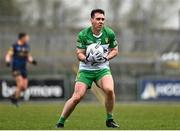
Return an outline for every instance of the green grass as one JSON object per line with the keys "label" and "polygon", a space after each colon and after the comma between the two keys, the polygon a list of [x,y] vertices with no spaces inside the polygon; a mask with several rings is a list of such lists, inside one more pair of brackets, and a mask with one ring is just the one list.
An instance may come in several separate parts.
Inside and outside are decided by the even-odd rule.
{"label": "green grass", "polygon": [[[180,129],[180,104],[165,104],[159,103],[161,104],[144,103],[146,104],[117,104],[115,108],[114,115],[115,120],[119,123],[121,127],[120,129],[156,129],[160,130],[167,129]],[[48,129],[56,129],[55,124],[59,117],[59,111],[62,111],[63,104],[57,103],[22,103],[20,107],[17,108],[8,103],[0,103],[0,129],[41,129],[39,130]],[[95,103],[97,104],[89,103],[83,103],[78,106],[68,120],[66,124],[64,129],[107,129],[105,126],[105,113],[104,108],[101,104]]]}

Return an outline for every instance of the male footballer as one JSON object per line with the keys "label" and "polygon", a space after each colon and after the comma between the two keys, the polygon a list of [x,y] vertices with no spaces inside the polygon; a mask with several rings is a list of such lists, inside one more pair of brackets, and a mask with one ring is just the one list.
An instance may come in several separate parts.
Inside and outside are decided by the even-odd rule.
{"label": "male footballer", "polygon": [[15,79],[16,83],[16,88],[14,94],[9,98],[11,98],[11,102],[17,106],[18,105],[18,101],[20,97],[21,92],[25,91],[26,90],[28,85],[27,72],[26,66],[27,62],[29,62],[34,65],[37,65],[37,63],[33,58],[30,53],[30,48],[28,44],[29,40],[29,35],[26,33],[23,32],[18,34],[18,39],[10,48],[7,53],[5,58],[6,64],[9,68],[11,65],[12,69],[12,74]]}
{"label": "male footballer", "polygon": [[[65,121],[70,115],[72,113],[76,106],[86,94],[87,90],[91,88],[93,82],[95,82],[98,87],[102,89],[102,90],[105,94],[105,107],[107,115],[106,120],[106,126],[112,128],[116,128],[120,126],[114,122],[113,117],[113,110],[115,102],[114,84],[109,65],[109,60],[113,59],[118,53],[118,48],[116,39],[115,34],[111,29],[105,26],[104,27],[105,18],[105,14],[103,10],[101,9],[95,9],[91,11],[91,19],[90,19],[92,26],[86,28],[79,33],[77,41],[77,57],[80,62],[79,67],[79,71],[77,74],[74,90],[74,92],[71,98],[65,103],[64,108],[60,117],[57,124],[56,123],[57,128],[63,128],[64,126]],[[103,47],[104,51],[104,55],[99,55],[99,54],[91,56],[92,55],[86,55],[86,50],[89,45],[94,43],[99,44]],[[94,57],[98,57],[98,62],[97,60],[96,62]],[[92,64],[92,63],[96,63],[97,64]]]}

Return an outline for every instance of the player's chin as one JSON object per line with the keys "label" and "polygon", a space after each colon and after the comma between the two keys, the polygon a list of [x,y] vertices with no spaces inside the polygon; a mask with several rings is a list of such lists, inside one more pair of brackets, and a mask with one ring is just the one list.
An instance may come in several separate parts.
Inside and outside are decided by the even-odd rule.
{"label": "player's chin", "polygon": [[99,26],[98,25],[97,30],[101,30],[103,26]]}

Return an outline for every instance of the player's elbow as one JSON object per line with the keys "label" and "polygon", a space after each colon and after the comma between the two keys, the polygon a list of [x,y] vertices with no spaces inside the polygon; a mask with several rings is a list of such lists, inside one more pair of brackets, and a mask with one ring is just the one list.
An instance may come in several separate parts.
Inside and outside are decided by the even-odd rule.
{"label": "player's elbow", "polygon": [[117,56],[119,53],[118,49],[114,49],[114,56]]}
{"label": "player's elbow", "polygon": [[81,95],[77,94],[73,96],[72,97],[71,99],[74,104],[78,104],[81,100],[83,97]]}
{"label": "player's elbow", "polygon": [[82,61],[87,58],[86,57],[83,53],[77,53],[77,59],[80,61]]}
{"label": "player's elbow", "polygon": [[119,51],[117,49],[115,55],[116,53],[116,57],[119,53]]}
{"label": "player's elbow", "polygon": [[81,60],[79,54],[77,54],[77,58],[80,62]]}

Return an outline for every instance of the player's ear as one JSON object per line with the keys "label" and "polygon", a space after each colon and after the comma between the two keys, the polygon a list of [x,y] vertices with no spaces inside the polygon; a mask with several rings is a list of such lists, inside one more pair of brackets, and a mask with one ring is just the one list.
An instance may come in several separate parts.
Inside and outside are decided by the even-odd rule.
{"label": "player's ear", "polygon": [[93,18],[90,18],[91,24],[93,23]]}

